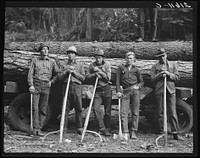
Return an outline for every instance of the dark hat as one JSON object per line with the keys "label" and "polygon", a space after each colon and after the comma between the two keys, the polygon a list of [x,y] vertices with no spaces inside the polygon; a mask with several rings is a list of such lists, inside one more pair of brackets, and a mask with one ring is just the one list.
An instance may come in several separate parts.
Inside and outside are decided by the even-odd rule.
{"label": "dark hat", "polygon": [[47,47],[49,51],[49,46],[46,45],[41,43],[38,49],[38,53],[39,52],[41,51],[43,47]]}
{"label": "dark hat", "polygon": [[160,48],[158,51],[158,53],[154,56],[157,57],[162,56],[166,54],[166,52],[164,48]]}
{"label": "dark hat", "polygon": [[94,56],[101,56],[105,57],[104,52],[102,49],[98,49],[94,54]]}
{"label": "dark hat", "polygon": [[75,52],[73,53],[78,54],[77,51],[76,47],[74,46],[70,46],[67,51],[67,55],[69,52]]}

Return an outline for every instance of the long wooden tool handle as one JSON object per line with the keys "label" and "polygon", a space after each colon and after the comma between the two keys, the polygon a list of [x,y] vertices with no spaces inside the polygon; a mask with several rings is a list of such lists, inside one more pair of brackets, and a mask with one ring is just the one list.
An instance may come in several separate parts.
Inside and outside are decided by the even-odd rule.
{"label": "long wooden tool handle", "polygon": [[118,113],[119,111],[119,135],[121,139],[122,137],[122,133],[121,120],[121,115],[120,117],[121,109],[121,99],[118,99],[119,108]]}
{"label": "long wooden tool handle", "polygon": [[163,121],[165,122],[163,122],[164,126],[164,132],[165,146],[167,146],[167,113],[166,98],[166,81],[167,77],[165,75],[164,80],[164,99],[163,97],[164,105],[164,117]]}
{"label": "long wooden tool handle", "polygon": [[86,131],[87,129],[88,124],[90,115],[93,102],[95,94],[98,81],[98,77],[96,77],[96,81],[94,87],[93,93],[90,103],[88,110],[88,112],[85,120],[84,127],[82,134],[81,141],[82,142]]}
{"label": "long wooden tool handle", "polygon": [[32,132],[33,130],[33,107],[32,103],[33,95],[34,94],[30,93],[30,104],[31,102],[30,109],[30,128]]}
{"label": "long wooden tool handle", "polygon": [[71,73],[70,72],[68,79],[67,85],[64,98],[63,100],[62,113],[60,125],[60,141],[59,141],[61,144],[62,140],[63,133],[64,123],[65,117],[66,105],[68,94],[70,81],[71,77]]}

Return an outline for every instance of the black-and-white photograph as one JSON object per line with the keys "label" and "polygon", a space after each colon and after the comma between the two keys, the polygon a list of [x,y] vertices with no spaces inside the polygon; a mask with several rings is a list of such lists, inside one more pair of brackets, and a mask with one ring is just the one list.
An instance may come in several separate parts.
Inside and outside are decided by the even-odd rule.
{"label": "black-and-white photograph", "polygon": [[118,156],[117,154],[162,154],[166,153],[191,155],[195,154],[195,132],[197,127],[195,123],[196,107],[195,67],[196,39],[196,14],[197,2],[182,1],[158,2],[132,1],[116,2],[112,1],[104,2],[74,2],[56,1],[31,3],[23,1],[19,4],[8,0],[5,4],[4,33],[3,71],[3,107],[4,115],[2,120],[3,128],[3,155],[19,153],[31,154],[38,153],[72,154],[109,153]]}

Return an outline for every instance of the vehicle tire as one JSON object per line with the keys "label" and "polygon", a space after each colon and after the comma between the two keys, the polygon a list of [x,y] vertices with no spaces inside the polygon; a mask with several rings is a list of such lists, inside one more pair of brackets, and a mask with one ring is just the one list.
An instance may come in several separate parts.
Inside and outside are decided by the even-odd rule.
{"label": "vehicle tire", "polygon": [[[12,130],[18,130],[24,132],[30,131],[30,93],[23,93],[14,98],[11,102],[9,106],[8,115],[8,124]],[[51,108],[48,106],[47,112],[47,116],[45,122],[44,121],[44,126],[45,126],[51,116]]]}
{"label": "vehicle tire", "polygon": [[[179,125],[179,133],[182,134],[189,132],[192,129],[193,125],[193,111],[192,106],[191,106],[182,100],[178,99],[177,98],[176,105],[176,109]],[[151,106],[154,107],[151,111],[145,112],[145,116],[150,124],[151,124],[154,129],[155,127],[155,118],[153,117],[154,115],[155,106]],[[170,133],[171,129],[169,122],[168,123],[168,130]],[[162,118],[160,121],[163,122]]]}
{"label": "vehicle tire", "polygon": [[176,107],[178,120],[179,124],[179,133],[182,134],[189,132],[192,129],[193,125],[193,111],[192,106],[188,105],[187,103],[182,100],[178,99],[176,103]]}

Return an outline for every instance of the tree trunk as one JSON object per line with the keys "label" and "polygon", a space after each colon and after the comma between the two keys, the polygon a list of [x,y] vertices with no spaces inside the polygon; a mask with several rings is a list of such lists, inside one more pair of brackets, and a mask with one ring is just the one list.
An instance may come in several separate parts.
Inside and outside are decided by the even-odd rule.
{"label": "tree trunk", "polygon": [[87,10],[87,21],[86,25],[87,23],[86,28],[86,39],[87,41],[91,41],[92,37],[92,10],[93,9],[89,8]]}
{"label": "tree trunk", "polygon": [[[131,51],[135,52],[136,56],[137,59],[154,60],[156,60],[155,55],[157,52],[158,48],[162,47],[165,48],[168,54],[168,59],[171,60],[192,61],[193,59],[193,42],[191,41],[172,41],[170,42],[138,42],[140,43],[134,42],[43,42],[46,44],[50,47],[50,53],[58,53],[65,54],[67,49],[71,46],[74,45],[77,49],[80,56],[91,56],[94,51],[95,48],[99,48],[103,49],[107,58],[124,58],[126,52]],[[6,43],[4,49],[13,50],[17,50],[36,51],[39,46],[41,42],[13,42],[9,43]]]}
{"label": "tree trunk", "polygon": [[[17,51],[12,51],[4,50],[4,81],[9,79],[14,80],[20,79],[23,76],[27,77],[27,75],[31,60],[35,56],[39,56],[38,52],[21,51],[15,50]],[[180,75],[180,81],[175,86],[192,87],[193,85],[193,62],[179,61],[178,60],[179,68],[178,68]],[[150,78],[150,73],[152,65],[156,63],[158,61],[156,60],[141,60],[137,59],[136,66],[140,69],[144,79],[146,87],[147,86],[152,86]],[[124,62],[125,62],[125,60],[120,58],[107,58],[106,61],[110,62],[112,70],[112,83],[115,84],[115,71],[118,65]],[[56,54],[51,53],[49,56],[57,61],[58,65],[61,66],[66,62],[67,56],[64,54]],[[83,62],[87,72],[87,69],[90,63],[94,61],[94,58],[86,57],[77,57],[77,62]]]}

